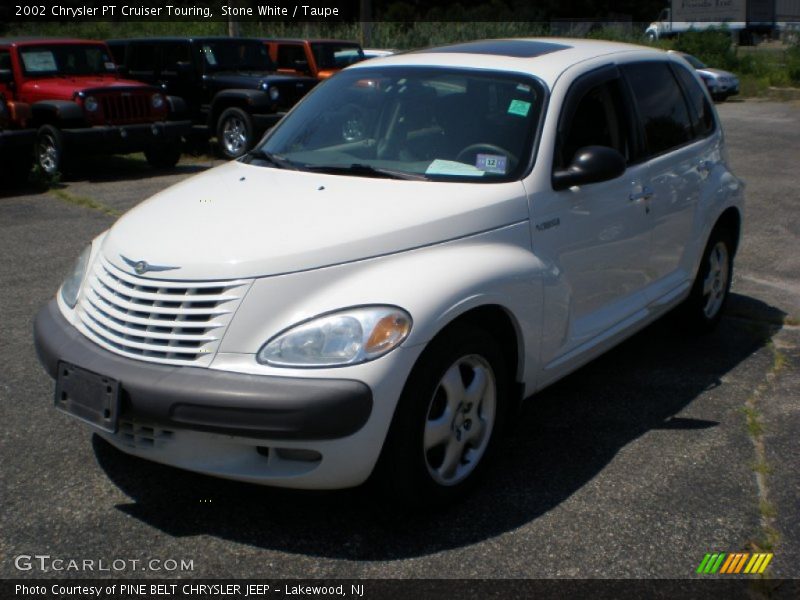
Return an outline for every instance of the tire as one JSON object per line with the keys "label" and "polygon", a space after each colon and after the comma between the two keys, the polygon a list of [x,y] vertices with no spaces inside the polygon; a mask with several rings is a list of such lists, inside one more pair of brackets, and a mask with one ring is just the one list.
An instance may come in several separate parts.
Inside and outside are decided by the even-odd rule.
{"label": "tire", "polygon": [[180,142],[170,142],[148,148],[144,153],[147,161],[150,166],[159,169],[171,169],[177,164],[181,156],[182,150]]}
{"label": "tire", "polygon": [[[379,463],[378,477],[391,502],[414,508],[432,507],[450,503],[462,497],[484,473],[493,456],[503,427],[509,392],[508,369],[499,344],[489,333],[481,329],[459,327],[444,332],[432,342],[419,359],[404,388]],[[472,385],[478,385],[483,380],[484,386],[470,394]]]}
{"label": "tire", "polygon": [[225,158],[232,159],[239,158],[252,148],[255,142],[253,125],[251,116],[241,109],[236,107],[224,110],[219,117],[216,128],[218,145],[221,153]]}
{"label": "tire", "polygon": [[719,323],[730,289],[733,271],[734,247],[733,235],[725,229],[717,227],[713,230],[703,254],[694,284],[689,296],[681,308],[684,323],[691,332],[706,333],[713,331]]}
{"label": "tire", "polygon": [[38,131],[35,149],[35,161],[42,173],[48,177],[52,177],[65,171],[64,145],[63,136],[59,129],[51,125],[42,125]]}

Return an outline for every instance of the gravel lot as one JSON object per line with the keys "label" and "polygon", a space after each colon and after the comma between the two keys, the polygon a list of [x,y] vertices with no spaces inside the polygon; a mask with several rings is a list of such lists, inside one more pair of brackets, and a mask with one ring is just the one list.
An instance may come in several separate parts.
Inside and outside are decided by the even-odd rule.
{"label": "gravel lot", "polygon": [[[747,220],[731,300],[719,331],[700,340],[676,336],[667,322],[655,325],[529,402],[509,438],[492,477],[466,501],[439,513],[413,516],[387,513],[369,488],[328,494],[288,492],[216,480],[133,459],[93,439],[86,429],[52,409],[52,383],[36,361],[30,332],[35,311],[51,298],[81,247],[122,212],[165,187],[211,165],[206,161],[189,160],[171,174],[156,174],[132,159],[102,159],[87,165],[58,191],[20,191],[0,197],[0,333],[1,487],[0,578],[50,576],[54,573],[17,572],[12,558],[20,554],[46,554],[61,558],[193,560],[195,577],[621,577],[690,578],[706,551],[750,551],[771,546],[776,555],[769,570],[774,577],[800,577],[800,266],[800,213],[796,191],[800,184],[800,105],[740,101],[719,105],[734,171],[748,183]],[[165,576],[165,572],[127,570],[112,576]],[[55,575],[91,576],[73,572]]]}

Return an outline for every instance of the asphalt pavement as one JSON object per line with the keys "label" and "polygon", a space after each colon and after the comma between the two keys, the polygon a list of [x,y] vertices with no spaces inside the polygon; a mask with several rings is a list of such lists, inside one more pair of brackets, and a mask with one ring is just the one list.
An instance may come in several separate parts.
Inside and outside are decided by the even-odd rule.
{"label": "asphalt pavement", "polygon": [[[0,577],[165,577],[345,577],[522,578],[527,577],[690,578],[706,552],[769,551],[775,555],[767,573],[773,577],[800,577],[800,208],[796,199],[800,181],[800,105],[739,101],[719,106],[734,172],[747,182],[746,223],[730,302],[717,333],[694,339],[677,333],[668,321],[657,323],[527,403],[485,483],[460,504],[429,514],[402,514],[387,510],[370,488],[324,493],[283,491],[204,477],[135,459],[113,449],[52,407],[53,384],[36,360],[31,333],[33,315],[50,299],[83,246],[121,213],[160,190],[212,165],[210,160],[183,161],[173,173],[153,172],[139,161],[108,157],[84,163],[74,177],[51,190],[22,189],[0,195],[0,487]],[[37,554],[63,558],[129,561],[124,569],[107,572],[18,571],[14,557]],[[192,571],[139,570],[151,559],[192,561]]]}

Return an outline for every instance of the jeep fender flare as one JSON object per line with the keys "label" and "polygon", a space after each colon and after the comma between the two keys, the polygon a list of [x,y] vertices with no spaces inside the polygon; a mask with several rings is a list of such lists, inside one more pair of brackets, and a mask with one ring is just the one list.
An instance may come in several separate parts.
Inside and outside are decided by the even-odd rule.
{"label": "jeep fender flare", "polygon": [[187,111],[187,106],[185,101],[181,97],[169,95],[165,97],[169,108],[169,117],[174,118],[182,117]]}
{"label": "jeep fender flare", "polygon": [[209,126],[215,129],[217,119],[224,110],[231,107],[237,107],[242,109],[249,114],[269,112],[271,103],[268,95],[264,92],[260,90],[236,89],[230,89],[221,91],[215,95],[212,101],[209,117]]}
{"label": "jeep fender flare", "polygon": [[83,110],[76,102],[64,100],[47,100],[33,103],[31,106],[31,111],[34,123],[37,127],[46,124],[50,124],[61,126],[64,124],[71,124],[84,121],[84,114]]}

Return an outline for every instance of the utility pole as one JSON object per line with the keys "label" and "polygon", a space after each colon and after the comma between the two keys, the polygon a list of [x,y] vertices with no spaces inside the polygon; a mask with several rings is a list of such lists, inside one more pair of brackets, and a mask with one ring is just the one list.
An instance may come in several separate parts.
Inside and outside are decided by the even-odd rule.
{"label": "utility pole", "polygon": [[[240,23],[237,21],[235,21],[233,15],[232,17],[229,10],[228,19],[228,35],[231,37],[240,37]],[[228,6],[231,7],[231,0],[228,0]]]}

